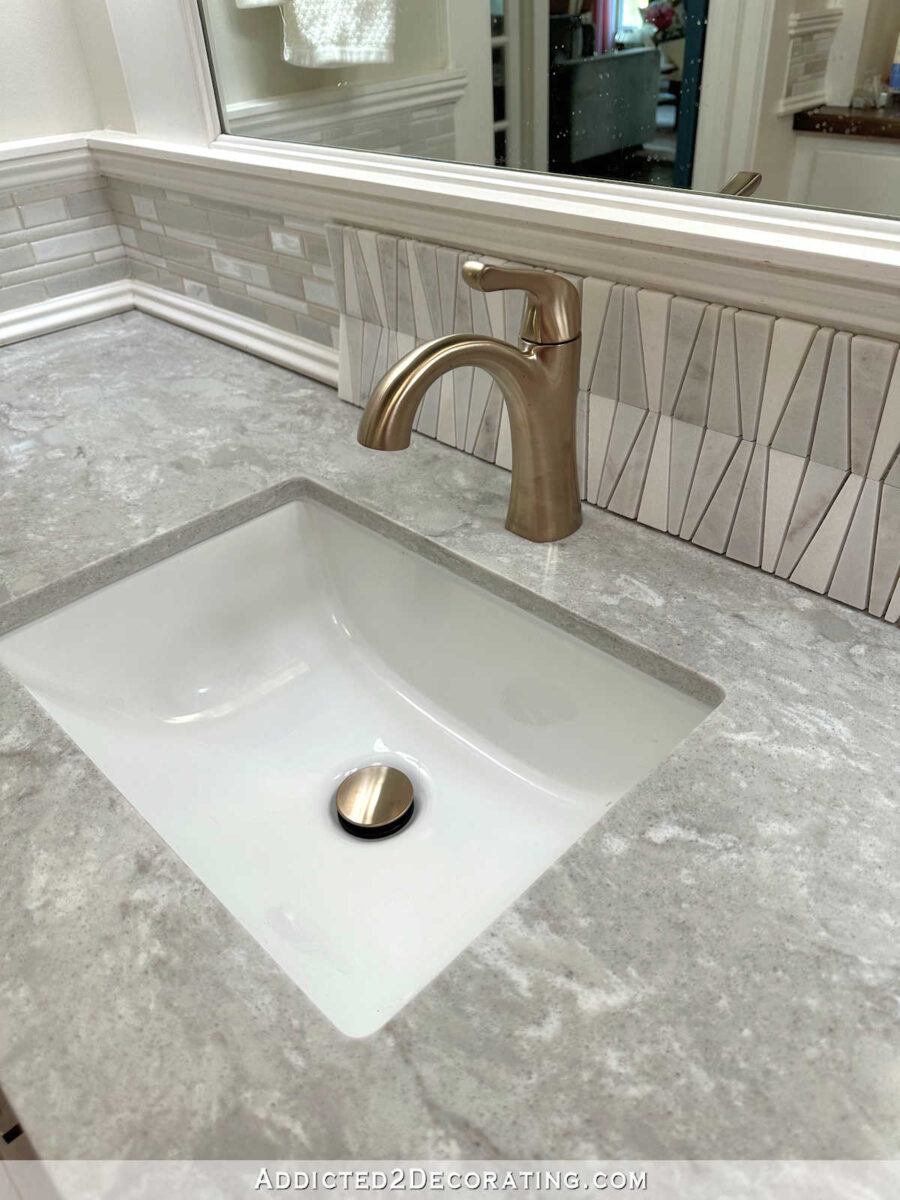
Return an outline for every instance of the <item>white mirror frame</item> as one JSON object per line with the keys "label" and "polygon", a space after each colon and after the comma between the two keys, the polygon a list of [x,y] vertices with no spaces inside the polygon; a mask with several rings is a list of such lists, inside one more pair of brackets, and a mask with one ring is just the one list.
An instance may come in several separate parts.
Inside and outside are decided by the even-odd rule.
{"label": "white mirror frame", "polygon": [[[219,196],[285,214],[346,222],[727,304],[895,338],[900,334],[900,220],[658,188],[234,137],[221,133],[199,11],[195,0],[154,0],[152,7],[129,0],[94,0],[106,9],[121,65],[136,132],[96,131],[68,141],[65,153],[90,152],[97,167],[109,177]],[[48,149],[35,142],[33,168]],[[19,143],[19,171],[29,172]]]}

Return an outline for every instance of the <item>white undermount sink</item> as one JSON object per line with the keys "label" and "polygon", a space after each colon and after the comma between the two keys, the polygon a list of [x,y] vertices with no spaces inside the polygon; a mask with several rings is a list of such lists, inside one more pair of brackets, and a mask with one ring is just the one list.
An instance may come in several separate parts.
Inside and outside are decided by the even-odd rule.
{"label": "white undermount sink", "polygon": [[[399,1011],[629,789],[664,759],[713,707],[638,670],[313,500],[296,500],[159,562],[0,639],[0,659],[326,1016],[348,1036],[368,1036]],[[360,841],[340,828],[331,798],[347,772],[375,761],[399,766],[414,781],[417,814],[403,831],[378,841]]]}

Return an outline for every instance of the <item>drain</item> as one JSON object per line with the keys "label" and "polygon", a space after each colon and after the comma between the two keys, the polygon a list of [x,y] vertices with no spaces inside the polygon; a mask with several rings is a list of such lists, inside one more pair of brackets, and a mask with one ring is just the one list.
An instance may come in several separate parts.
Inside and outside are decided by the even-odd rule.
{"label": "drain", "polygon": [[353,836],[369,839],[386,837],[402,829],[411,819],[414,809],[413,787],[409,778],[401,770],[382,764],[374,764],[354,771],[343,780],[336,793],[336,809],[341,826]]}

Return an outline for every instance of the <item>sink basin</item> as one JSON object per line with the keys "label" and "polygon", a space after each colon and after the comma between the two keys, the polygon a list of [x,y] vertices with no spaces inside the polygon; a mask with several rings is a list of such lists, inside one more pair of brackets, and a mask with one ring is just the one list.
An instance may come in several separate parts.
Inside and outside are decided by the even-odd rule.
{"label": "sink basin", "polygon": [[[0,659],[338,1029],[356,1038],[373,1033],[430,981],[631,787],[658,765],[713,707],[537,617],[317,501],[295,500],[135,573],[0,639]],[[348,772],[374,762],[398,767],[414,782],[415,815],[401,833],[365,842],[348,834],[337,821],[332,797]]]}

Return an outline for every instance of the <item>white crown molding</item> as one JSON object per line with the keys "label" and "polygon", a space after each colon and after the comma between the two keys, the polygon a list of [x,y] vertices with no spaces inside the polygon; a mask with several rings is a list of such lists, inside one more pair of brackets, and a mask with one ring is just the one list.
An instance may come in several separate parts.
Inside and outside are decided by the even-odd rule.
{"label": "white crown molding", "polygon": [[328,142],[327,127],[351,120],[410,110],[455,105],[466,90],[468,76],[465,70],[452,69],[434,73],[374,84],[352,85],[339,89],[327,89],[323,96],[322,89],[264,100],[252,100],[229,105],[225,113],[231,134],[249,137],[300,139],[313,133],[318,135],[317,140]]}
{"label": "white crown molding", "polygon": [[859,331],[896,337],[900,328],[900,221],[720,196],[506,171],[498,188],[496,169],[310,146],[267,145],[253,139],[221,137],[207,148],[174,145],[103,132],[87,135],[99,168],[110,177],[200,193],[291,215],[341,221],[578,272]]}
{"label": "white crown molding", "polygon": [[85,134],[67,136],[55,136],[0,143],[0,191],[12,190],[46,182],[84,176],[95,172],[93,157]]}
{"label": "white crown molding", "polygon": [[336,386],[338,375],[338,351],[332,348],[191,298],[140,281],[122,280],[0,314],[0,346],[9,344],[135,309],[238,348],[303,375]]}

